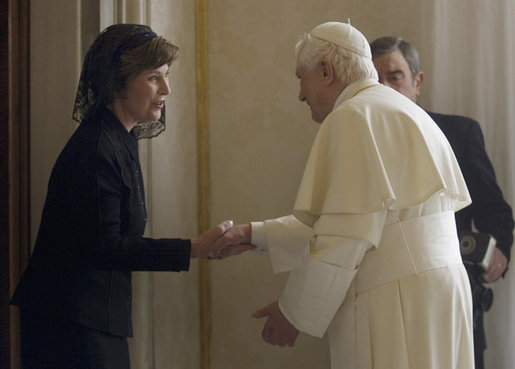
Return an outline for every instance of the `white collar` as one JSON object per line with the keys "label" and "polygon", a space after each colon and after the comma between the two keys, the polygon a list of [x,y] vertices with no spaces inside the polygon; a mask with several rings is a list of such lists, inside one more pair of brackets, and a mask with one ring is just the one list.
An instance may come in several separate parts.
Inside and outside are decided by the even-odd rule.
{"label": "white collar", "polygon": [[337,99],[333,107],[333,110],[342,103],[356,95],[363,90],[368,88],[380,84],[377,80],[371,78],[369,79],[364,79],[353,83],[347,86],[342,92]]}

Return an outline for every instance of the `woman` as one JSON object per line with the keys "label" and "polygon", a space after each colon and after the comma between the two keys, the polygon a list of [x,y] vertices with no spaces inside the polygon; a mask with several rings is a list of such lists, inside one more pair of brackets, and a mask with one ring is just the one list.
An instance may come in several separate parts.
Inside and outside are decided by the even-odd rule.
{"label": "woman", "polygon": [[212,242],[230,227],[230,222],[224,222],[194,240],[176,239],[151,239],[143,237],[147,217],[146,213],[137,139],[153,137],[164,130],[164,99],[169,92],[168,69],[177,56],[177,48],[144,25],[117,24],[109,27],[100,34],[87,53],[82,70],[73,116],[80,125],[61,153],[52,171],[38,236],[29,264],[11,302],[20,307],[23,368],[129,368],[129,357],[126,337],[132,336],[131,315],[131,270],[174,271],[188,270],[191,257],[218,257],[218,250],[211,247]]}

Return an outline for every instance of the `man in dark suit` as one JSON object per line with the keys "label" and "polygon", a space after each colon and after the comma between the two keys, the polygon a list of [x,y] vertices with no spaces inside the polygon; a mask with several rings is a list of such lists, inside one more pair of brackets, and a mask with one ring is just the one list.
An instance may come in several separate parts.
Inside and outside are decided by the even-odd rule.
{"label": "man in dark suit", "polygon": [[[481,305],[481,293],[485,292],[484,282],[489,283],[496,281],[505,273],[510,256],[510,250],[513,240],[513,233],[514,224],[511,207],[504,199],[496,180],[494,170],[485,150],[484,140],[479,124],[472,119],[461,116],[440,114],[428,112],[446,136],[454,151],[468,187],[473,202],[470,206],[456,213],[457,231],[462,234],[475,228],[478,232],[490,234],[497,242],[488,268],[484,271],[477,266],[468,266],[467,270],[471,281],[474,304],[474,337],[476,369],[484,368],[483,357],[486,344],[483,322],[483,312],[489,308]],[[416,103],[425,76],[420,69],[418,53],[414,47],[402,39],[395,37],[383,37],[371,42],[373,61],[379,75],[379,82],[393,88]]]}

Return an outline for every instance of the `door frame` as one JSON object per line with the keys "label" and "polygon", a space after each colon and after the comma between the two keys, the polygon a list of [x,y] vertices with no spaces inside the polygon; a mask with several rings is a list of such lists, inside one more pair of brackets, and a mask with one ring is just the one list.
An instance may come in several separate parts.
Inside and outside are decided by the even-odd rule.
{"label": "door frame", "polygon": [[30,160],[29,131],[30,105],[30,67],[29,63],[30,49],[30,0],[1,0],[0,5],[0,48],[7,51],[0,54],[0,369],[17,369],[21,367],[20,360],[19,320],[16,308],[9,306],[9,300],[30,255]]}

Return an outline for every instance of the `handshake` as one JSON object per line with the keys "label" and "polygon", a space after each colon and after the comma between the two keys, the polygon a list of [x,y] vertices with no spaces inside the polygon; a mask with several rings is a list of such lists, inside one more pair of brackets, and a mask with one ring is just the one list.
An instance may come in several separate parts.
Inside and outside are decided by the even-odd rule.
{"label": "handshake", "polygon": [[197,258],[220,259],[239,254],[253,249],[257,246],[251,244],[251,231],[250,224],[243,224],[234,226],[232,221],[227,220],[210,229],[198,237],[191,240],[191,258]]}

